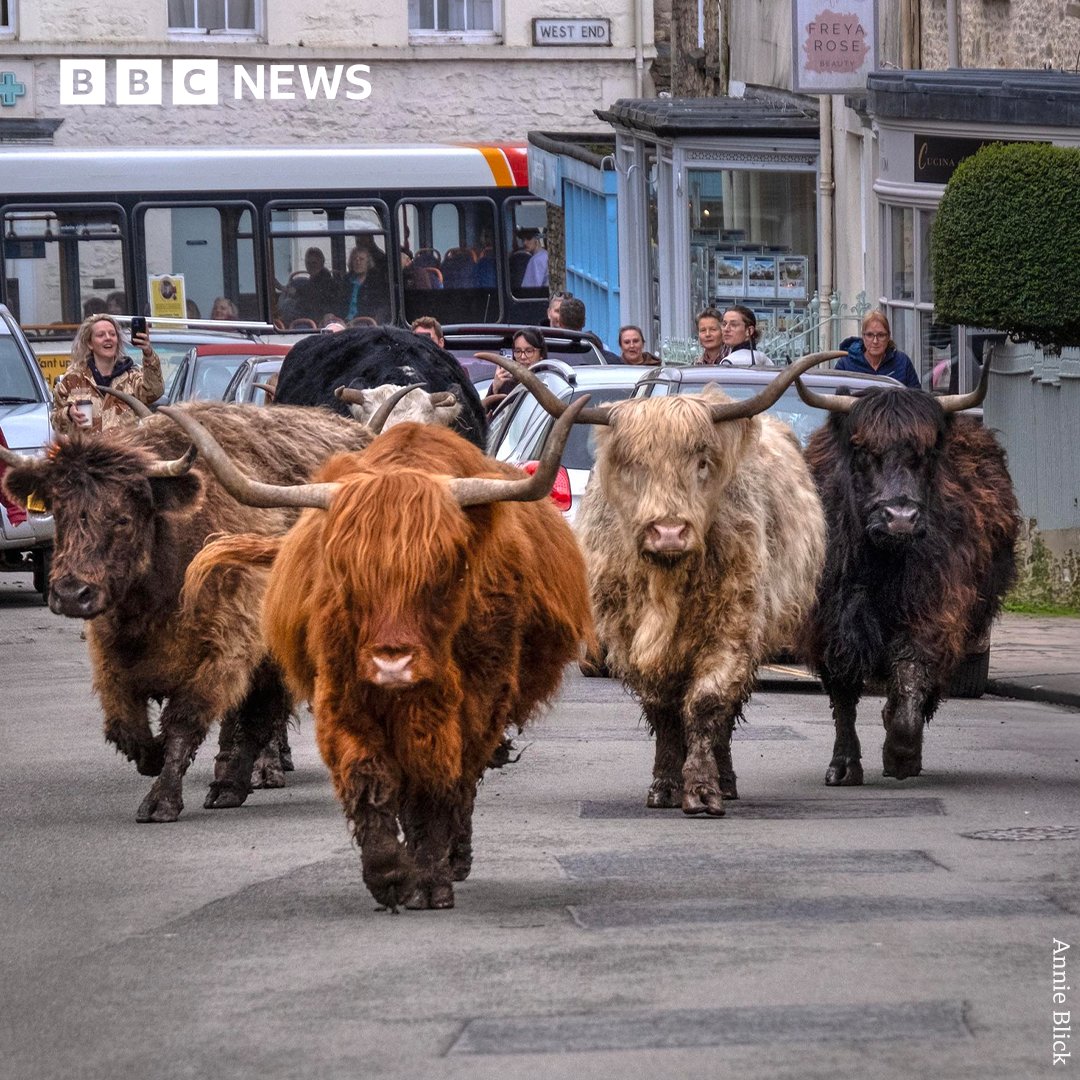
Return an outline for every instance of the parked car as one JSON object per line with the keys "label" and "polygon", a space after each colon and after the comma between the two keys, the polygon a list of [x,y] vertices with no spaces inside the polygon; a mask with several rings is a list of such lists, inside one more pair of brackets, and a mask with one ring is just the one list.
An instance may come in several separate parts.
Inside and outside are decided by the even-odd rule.
{"label": "parked car", "polygon": [[[511,356],[514,336],[525,327],[518,325],[486,324],[444,326],[445,348],[455,355],[467,372],[481,394],[486,391],[495,372],[495,364],[475,358],[476,352],[493,352]],[[592,336],[582,332],[549,327],[531,327],[543,335],[548,351],[548,359],[561,361],[573,367],[604,365],[609,362]]]}
{"label": "parked car", "polygon": [[292,346],[286,344],[261,344],[248,341],[214,341],[192,345],[183,357],[171,382],[167,384],[165,399],[168,404],[192,400],[222,400],[233,376],[247,358],[259,356],[283,358]]}
{"label": "parked car", "polygon": [[254,355],[243,359],[233,375],[223,395],[223,401],[230,403],[264,405],[269,404],[272,398],[267,392],[265,387],[274,383],[280,370],[284,356],[275,356]]}
{"label": "parked car", "polygon": [[[29,344],[13,316],[5,306],[0,305],[0,433],[4,444],[13,451],[29,455],[40,454],[51,439],[50,417],[51,399],[45,379]],[[20,506],[9,507],[0,502],[0,571],[33,572],[34,587],[44,596],[47,592],[54,533],[53,518],[44,512],[23,513]],[[0,461],[0,475],[6,466]]]}

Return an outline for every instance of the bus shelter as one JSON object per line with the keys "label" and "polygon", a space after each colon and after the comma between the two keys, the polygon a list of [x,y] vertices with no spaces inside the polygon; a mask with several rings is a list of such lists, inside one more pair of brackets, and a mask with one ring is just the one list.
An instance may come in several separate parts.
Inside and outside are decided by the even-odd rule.
{"label": "bus shelter", "polygon": [[817,194],[819,163],[819,122],[815,102],[781,94],[705,99],[623,99],[596,115],[615,128],[621,322],[643,326],[650,350],[677,353],[679,344],[691,350],[697,311],[741,303],[753,309],[765,337],[804,317],[818,280],[819,222]]}

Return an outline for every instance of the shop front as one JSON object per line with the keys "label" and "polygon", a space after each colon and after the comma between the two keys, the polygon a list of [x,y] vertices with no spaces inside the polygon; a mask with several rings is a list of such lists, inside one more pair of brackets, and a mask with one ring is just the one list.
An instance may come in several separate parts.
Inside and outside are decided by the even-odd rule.
{"label": "shop front", "polygon": [[819,238],[817,203],[819,122],[811,102],[773,95],[763,98],[621,100],[597,115],[615,129],[618,184],[618,223],[622,322],[643,326],[650,348],[677,360],[693,349],[696,314],[705,308],[741,304],[753,309],[765,337],[803,319],[817,285]]}
{"label": "shop front", "polygon": [[984,344],[1002,337],[985,329],[951,325],[935,319],[931,251],[931,229],[945,186],[958,164],[983,146],[995,142],[1043,141],[1065,146],[1080,146],[1080,84],[1074,75],[1046,71],[952,70],[936,72],[893,71],[874,73],[868,77],[868,109],[878,131],[878,168],[874,184],[881,240],[879,307],[888,313],[896,345],[911,356],[927,388],[941,392],[964,392],[974,385]]}

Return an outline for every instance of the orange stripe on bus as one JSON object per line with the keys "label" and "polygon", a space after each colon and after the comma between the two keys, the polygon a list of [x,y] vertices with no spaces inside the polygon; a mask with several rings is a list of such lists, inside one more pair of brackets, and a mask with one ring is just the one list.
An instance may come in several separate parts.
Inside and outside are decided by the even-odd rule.
{"label": "orange stripe on bus", "polygon": [[496,147],[472,144],[474,148],[482,153],[491,170],[496,186],[501,187],[515,187],[516,183],[508,162],[502,150]]}

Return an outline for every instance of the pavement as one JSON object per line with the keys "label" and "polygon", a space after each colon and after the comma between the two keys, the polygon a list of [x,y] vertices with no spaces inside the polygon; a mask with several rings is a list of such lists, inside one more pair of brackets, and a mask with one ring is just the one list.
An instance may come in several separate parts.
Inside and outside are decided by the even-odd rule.
{"label": "pavement", "polygon": [[[1080,617],[1026,615],[1005,613],[994,624],[991,641],[988,693],[998,696],[1076,708],[1080,708]],[[758,682],[761,689],[778,689],[785,681],[790,689],[793,680],[809,693],[821,692],[820,682],[803,667],[773,664],[762,669]]]}
{"label": "pavement", "polygon": [[989,692],[995,695],[1080,708],[1080,618],[1035,616],[1005,613],[994,626],[991,640]]}

